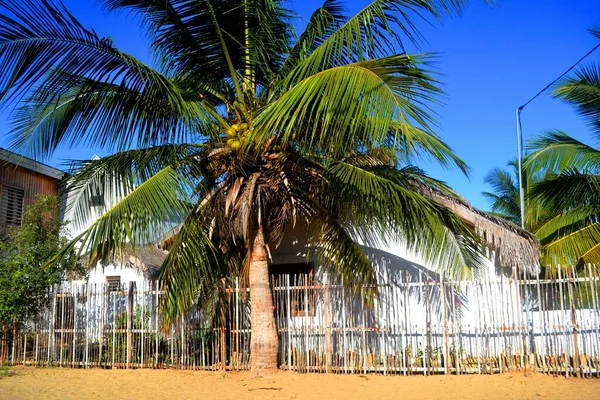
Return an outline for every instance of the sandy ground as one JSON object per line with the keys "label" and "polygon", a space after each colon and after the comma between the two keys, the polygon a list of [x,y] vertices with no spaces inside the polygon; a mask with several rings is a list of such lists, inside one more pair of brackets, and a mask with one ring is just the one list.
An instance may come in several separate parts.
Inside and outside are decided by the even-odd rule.
{"label": "sandy ground", "polygon": [[259,378],[250,373],[233,373],[163,370],[91,370],[14,368],[16,375],[0,379],[0,399],[162,399],[295,399],[365,399],[387,399],[406,398],[411,400],[424,399],[554,399],[600,399],[600,379],[570,379],[541,375],[506,374],[487,376],[405,376],[300,374],[291,372],[278,372],[271,376]]}

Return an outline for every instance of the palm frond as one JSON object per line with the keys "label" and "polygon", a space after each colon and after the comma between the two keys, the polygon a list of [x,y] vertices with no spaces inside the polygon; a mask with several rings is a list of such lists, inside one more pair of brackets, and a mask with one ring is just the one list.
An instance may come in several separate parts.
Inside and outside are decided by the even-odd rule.
{"label": "palm frond", "polygon": [[326,177],[331,184],[329,190],[333,192],[343,220],[352,225],[362,241],[372,246],[384,243],[389,240],[402,242],[415,251],[432,267],[458,274],[462,274],[469,269],[479,269],[483,264],[478,247],[481,245],[476,234],[467,227],[464,222],[445,207],[421,195],[417,189],[417,185],[427,185],[431,182],[424,178],[416,179],[415,171],[411,169],[396,170],[389,168],[366,168],[344,162],[335,162],[327,171]]}
{"label": "palm frond", "polygon": [[572,169],[566,169],[559,174],[550,176],[534,185],[530,192],[531,198],[543,205],[562,212],[571,208],[600,201],[600,176]]}
{"label": "palm frond", "polygon": [[173,244],[169,250],[169,255],[165,260],[159,274],[159,279],[165,283],[165,293],[161,307],[165,320],[165,325],[176,321],[185,312],[190,309],[196,300],[200,298],[209,298],[212,294],[220,289],[220,279],[226,275],[226,265],[207,234],[206,223],[202,217],[202,210],[195,210],[184,222]]}
{"label": "palm frond", "polygon": [[342,281],[346,290],[353,295],[363,296],[367,304],[372,304],[373,299],[377,294],[377,277],[371,261],[359,245],[340,223],[323,215],[324,220],[319,233],[315,238],[316,242],[311,246],[315,249],[317,258],[326,270],[335,278]]}
{"label": "palm frond", "polygon": [[529,169],[538,169],[542,168],[558,172],[568,168],[572,168],[580,170],[600,171],[600,151],[575,139],[564,132],[557,130],[553,130],[545,133],[535,140],[531,140],[528,144],[528,148],[533,151],[526,160],[525,167]]}
{"label": "palm frond", "polygon": [[393,138],[392,143],[398,141],[402,147],[402,151],[409,163],[413,163],[421,158],[431,158],[445,168],[451,168],[456,167],[467,176],[471,174],[471,169],[461,158],[456,155],[451,148],[432,132],[422,129],[404,121],[395,121],[392,125],[392,131],[391,135]]}
{"label": "palm frond", "polygon": [[[64,181],[64,191],[66,195],[65,218],[70,221],[73,227],[78,230],[85,228],[93,218],[98,216],[98,211],[90,206],[90,198],[98,196],[109,202],[102,207],[108,207],[131,191],[168,167],[177,169],[191,179],[195,176],[197,181],[202,178],[195,161],[199,156],[202,147],[191,145],[183,144],[181,145],[167,145],[131,150],[97,159],[74,161],[69,166],[75,171]],[[191,191],[189,187],[180,187],[189,194],[181,201],[191,201]],[[179,186],[184,185],[183,180]]]}
{"label": "palm frond", "polygon": [[[263,85],[268,83],[269,77],[281,66],[283,55],[287,52],[291,31],[289,13],[282,5],[282,1],[258,0],[203,0],[199,1],[181,0],[103,0],[106,9],[113,11],[126,10],[134,13],[140,17],[150,37],[158,60],[165,71],[172,75],[183,77],[187,85],[200,90],[204,88],[223,93],[223,87],[231,84],[232,69],[228,66],[227,56],[231,62],[231,66],[235,71],[244,72],[247,68],[246,51],[250,52],[252,77],[256,83]],[[227,96],[220,99],[233,103],[233,99]]]}
{"label": "palm frond", "polygon": [[[596,222],[577,229],[576,228],[569,232],[561,234],[559,237],[544,245],[542,261],[549,265],[576,265],[580,260],[584,262],[596,262],[596,252],[592,251],[600,242],[600,222]],[[587,260],[581,259],[586,253],[589,257]]]}
{"label": "palm frond", "polygon": [[322,71],[301,81],[265,108],[256,116],[254,136],[262,143],[276,131],[283,140],[296,140],[306,144],[308,150],[317,150],[328,153],[346,153],[362,143],[371,147],[384,143],[394,122],[402,118],[406,124],[413,122],[426,127],[431,121],[426,103],[433,100],[433,95],[439,92],[434,80],[423,70],[415,66],[420,57],[409,57],[400,55],[341,66]]}
{"label": "palm frond", "polygon": [[[172,81],[133,57],[114,48],[110,40],[98,37],[94,32],[86,29],[57,1],[26,0],[22,1],[7,0],[0,5],[0,67],[3,73],[0,83],[0,94],[4,107],[24,101],[13,128],[13,145],[26,145],[29,134],[41,125],[47,128],[49,139],[42,144],[48,148],[35,147],[35,151],[49,155],[57,144],[56,135],[49,134],[51,122],[48,114],[55,108],[59,125],[75,119],[79,122],[88,110],[86,122],[111,123],[122,131],[131,129],[141,138],[147,138],[146,145],[150,144],[152,135],[169,135],[159,128],[175,130],[174,141],[181,130],[181,123],[199,117],[198,106],[192,107],[182,91]],[[93,117],[89,116],[99,104],[99,100],[103,100],[101,111]],[[100,138],[117,140],[106,131]],[[85,123],[81,122],[78,127],[86,127]],[[101,139],[97,139],[97,144],[102,144]],[[174,126],[176,120],[180,125]]]}
{"label": "palm frond", "polygon": [[12,146],[39,158],[48,157],[59,146],[73,146],[84,145],[120,151],[133,147],[145,147],[168,142],[183,142],[196,140],[200,134],[211,138],[217,137],[222,129],[211,104],[200,98],[186,93],[169,80],[169,87],[155,88],[150,81],[140,92],[122,85],[93,81],[89,79],[78,79],[71,82],[72,86],[54,89],[40,88],[23,102],[15,111],[11,127]]}
{"label": "palm frond", "polygon": [[560,213],[546,222],[534,232],[543,243],[549,243],[550,241],[559,237],[564,233],[568,233],[574,229],[577,229],[598,220],[600,216],[600,204],[595,203],[576,207]]}
{"label": "palm frond", "polygon": [[576,108],[577,112],[587,119],[591,127],[595,130],[597,135],[600,135],[600,67],[596,64],[589,64],[583,66],[577,70],[574,77],[568,77],[558,83],[553,92],[554,96],[572,105]]}
{"label": "palm frond", "polygon": [[444,14],[459,11],[464,2],[459,0],[444,1],[406,0],[377,0],[372,2],[352,17],[348,19],[336,30],[330,34],[287,75],[283,82],[283,86],[287,88],[294,86],[299,82],[323,70],[338,66],[370,59],[385,57],[391,54],[406,53],[401,35],[413,43],[419,42],[421,38],[420,34],[415,24],[415,20],[431,17],[438,19]]}
{"label": "palm frond", "polygon": [[493,193],[485,192],[481,194],[490,201],[492,211],[497,212],[509,217],[509,220],[516,223],[520,223],[520,206],[519,189],[518,184],[511,173],[500,168],[495,168],[485,177],[484,182],[492,187]]}
{"label": "palm frond", "polygon": [[[155,241],[164,233],[184,218],[189,212],[189,204],[186,200],[189,196],[187,178],[172,167],[168,166],[155,174],[149,179],[135,187],[131,187],[125,182],[104,181],[104,188],[109,189],[111,193],[120,194],[106,210],[81,234],[72,240],[68,246],[62,251],[60,256],[77,248],[78,254],[87,254],[90,261],[102,260],[106,263],[121,256],[124,250],[128,248],[135,253],[135,248]],[[91,210],[82,211],[78,218],[85,221],[76,221],[81,224],[89,221]]]}
{"label": "palm frond", "polygon": [[316,48],[323,43],[324,40],[341,27],[345,19],[343,12],[343,6],[339,0],[325,0],[322,6],[315,10],[310,18],[308,23],[302,34],[298,38],[286,58],[279,72],[280,77],[286,77],[298,63],[302,61]]}

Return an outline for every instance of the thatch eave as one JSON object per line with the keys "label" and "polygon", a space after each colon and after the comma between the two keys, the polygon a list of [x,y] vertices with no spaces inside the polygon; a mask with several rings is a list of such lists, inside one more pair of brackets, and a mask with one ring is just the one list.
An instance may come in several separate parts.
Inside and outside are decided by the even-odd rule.
{"label": "thatch eave", "polygon": [[475,231],[482,237],[487,247],[495,252],[500,267],[510,269],[514,267],[531,275],[537,275],[540,271],[540,243],[536,236],[513,223],[480,210],[473,206],[465,199],[439,190],[435,188],[422,185],[419,189],[422,195],[448,208],[474,227]]}
{"label": "thatch eave", "polygon": [[[113,264],[120,264],[129,266],[144,274],[144,277],[149,280],[157,279],[156,278],[161,267],[168,254],[168,252],[159,247],[157,244],[151,244],[139,247],[134,250],[129,247],[119,255],[112,257],[109,261]],[[94,267],[95,263],[89,259],[89,255],[86,254],[80,257],[81,264],[90,268]]]}
{"label": "thatch eave", "polygon": [[[540,243],[536,236],[513,223],[480,210],[475,207],[462,197],[448,193],[432,187],[419,184],[415,182],[418,191],[424,196],[448,208],[472,226],[483,239],[487,247],[495,252],[497,262],[501,268],[511,270],[516,267],[519,272],[525,271],[528,275],[537,275],[540,271]],[[168,250],[181,230],[182,224],[179,224],[160,239],[156,244],[158,249]]]}

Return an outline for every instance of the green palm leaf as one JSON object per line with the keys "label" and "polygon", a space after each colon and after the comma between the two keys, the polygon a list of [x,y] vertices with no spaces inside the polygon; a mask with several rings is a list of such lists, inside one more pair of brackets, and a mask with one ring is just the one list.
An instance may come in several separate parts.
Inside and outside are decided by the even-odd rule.
{"label": "green palm leaf", "polygon": [[435,182],[422,174],[416,174],[413,169],[371,168],[361,167],[344,162],[336,162],[328,170],[326,176],[332,184],[331,190],[335,191],[335,200],[342,211],[342,217],[367,244],[376,245],[388,240],[401,241],[409,248],[415,250],[431,266],[440,270],[448,270],[460,276],[470,269],[480,269],[484,262],[477,248],[480,244],[474,233],[457,217],[445,207],[421,195],[418,186],[423,185],[436,188]]}
{"label": "green palm leaf", "polygon": [[600,171],[600,151],[577,140],[561,131],[551,131],[544,134],[537,139],[531,140],[528,144],[528,149],[535,151],[529,155],[525,165],[527,168],[538,169],[543,167],[553,171],[561,171],[568,168],[581,170]]}
{"label": "green palm leaf", "polygon": [[580,68],[573,77],[566,78],[557,85],[554,90],[554,96],[567,102],[573,105],[581,116],[587,119],[590,125],[598,134],[600,127],[600,70],[597,65],[590,64]]}
{"label": "green palm leaf", "polygon": [[[59,146],[91,145],[118,152],[110,157],[73,164],[76,169],[69,181],[69,211],[79,229],[93,221],[61,254],[77,249],[94,260],[108,261],[123,254],[124,250],[158,240],[170,252],[160,272],[166,288],[162,309],[167,323],[174,322],[196,303],[208,313],[227,305],[222,291],[231,276],[239,276],[250,288],[252,321],[251,350],[253,366],[277,365],[277,337],[268,282],[268,254],[287,238],[290,229],[300,225],[322,265],[372,304],[378,275],[363,247],[378,240],[400,240],[432,266],[461,274],[482,264],[480,242],[470,227],[431,193],[456,196],[446,184],[430,177],[411,164],[424,156],[467,173],[469,168],[430,130],[434,122],[431,106],[442,91],[427,69],[428,55],[406,55],[403,41],[419,41],[414,18],[434,19],[461,9],[463,0],[376,0],[348,19],[337,1],[327,0],[312,16],[305,32],[293,41],[291,14],[279,0],[103,0],[106,9],[135,12],[148,32],[157,67],[153,68],[116,49],[110,41],[83,27],[57,0],[5,0],[0,7],[0,93],[4,106],[16,106],[13,122],[13,143],[37,156],[48,156]],[[90,207],[88,202],[93,194],[104,193],[106,208]]]}
{"label": "green palm leaf", "polygon": [[394,139],[390,141],[394,147],[398,147],[394,140],[399,140],[402,149],[400,153],[404,153],[407,162],[414,163],[422,158],[428,158],[432,159],[444,167],[449,168],[456,167],[466,175],[469,176],[471,171],[467,164],[453,152],[451,148],[432,132],[416,127],[405,121],[404,122],[394,121],[392,124],[392,131],[391,135]]}
{"label": "green palm leaf", "polygon": [[[139,93],[121,85],[99,82],[84,79],[77,82],[65,92],[56,91],[48,92],[39,90],[30,97],[25,99],[15,112],[11,128],[12,146],[38,157],[47,157],[59,146],[78,146],[85,145],[121,151],[136,146],[145,147],[167,142],[183,142],[195,140],[199,134],[214,138],[220,133],[219,126],[211,112],[211,105],[199,98],[184,92],[172,82],[167,91],[155,90],[148,85]],[[93,135],[100,129],[105,131],[105,135]],[[135,114],[134,119],[128,117]],[[126,136],[122,132],[130,132]]]}
{"label": "green palm leaf", "polygon": [[[557,238],[544,245],[543,261],[548,265],[564,265],[562,266],[574,265],[579,262],[594,263],[598,262],[598,254],[595,250],[600,242],[600,223],[594,223],[584,227],[562,234]],[[582,257],[586,255],[587,259]]]}
{"label": "green palm leaf", "polygon": [[369,4],[351,18],[347,19],[340,27],[324,38],[320,44],[303,59],[283,81],[284,87],[288,88],[294,86],[299,82],[323,70],[333,67],[375,58],[384,57],[391,53],[405,53],[404,44],[398,31],[411,42],[416,42],[421,38],[413,20],[430,17],[439,18],[443,13],[458,11],[464,2],[459,0],[444,1],[398,0],[376,0]]}
{"label": "green palm leaf", "polygon": [[[415,63],[420,57],[415,56],[410,58],[400,55],[381,59],[361,62],[328,69],[305,79],[287,91],[282,96],[260,111],[256,118],[255,133],[260,141],[264,141],[274,132],[279,132],[283,140],[298,140],[309,145],[309,149],[337,153],[347,152],[362,142],[372,145],[383,144],[396,118],[409,119],[426,126],[430,119],[422,103],[432,99],[433,94],[440,92],[434,84],[436,82],[420,69],[414,67]],[[341,80],[346,85],[338,85]]]}
{"label": "green palm leaf", "polygon": [[[104,188],[108,188],[113,185],[111,193],[123,194],[121,198],[117,198],[84,232],[72,240],[59,255],[66,254],[74,249],[78,249],[78,254],[87,254],[90,261],[102,260],[108,262],[115,258],[120,257],[124,250],[128,248],[135,252],[135,248],[155,241],[175,223],[185,218],[190,209],[188,201],[189,197],[187,178],[169,165],[136,187],[132,187],[127,184],[104,179]],[[85,223],[95,216],[89,208],[85,211],[82,207],[74,209],[80,212],[76,215],[78,223]]]}

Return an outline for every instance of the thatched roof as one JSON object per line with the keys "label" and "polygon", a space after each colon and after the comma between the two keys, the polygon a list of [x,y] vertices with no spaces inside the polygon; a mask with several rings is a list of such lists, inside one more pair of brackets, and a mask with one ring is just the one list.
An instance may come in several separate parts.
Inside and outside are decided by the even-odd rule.
{"label": "thatched roof", "polygon": [[[540,273],[540,244],[536,236],[511,222],[487,213],[474,207],[464,198],[446,193],[432,187],[421,185],[419,189],[421,194],[447,207],[473,226],[475,230],[483,239],[488,248],[494,251],[500,267],[508,269],[515,267],[520,271],[525,271],[529,274],[536,275]],[[181,228],[180,224],[167,233],[157,243],[158,249],[169,249]]]}
{"label": "thatched roof", "polygon": [[488,247],[496,253],[497,260],[502,268],[511,268],[516,267],[521,271],[525,270],[528,274],[538,274],[540,270],[539,258],[540,254],[540,245],[536,236],[513,223],[487,213],[476,208],[463,198],[442,192],[434,188],[422,186],[420,190],[423,195],[451,209],[459,216],[474,226],[475,230],[484,240]]}
{"label": "thatched roof", "polygon": [[[157,274],[168,254],[168,252],[159,248],[156,244],[151,244],[142,247],[136,248],[134,253],[131,249],[126,250],[120,257],[116,257],[111,260],[112,263],[116,263],[125,264],[134,268],[141,272],[148,279],[152,279],[156,278]],[[80,260],[83,265],[89,264],[89,260],[87,255],[83,255]]]}

